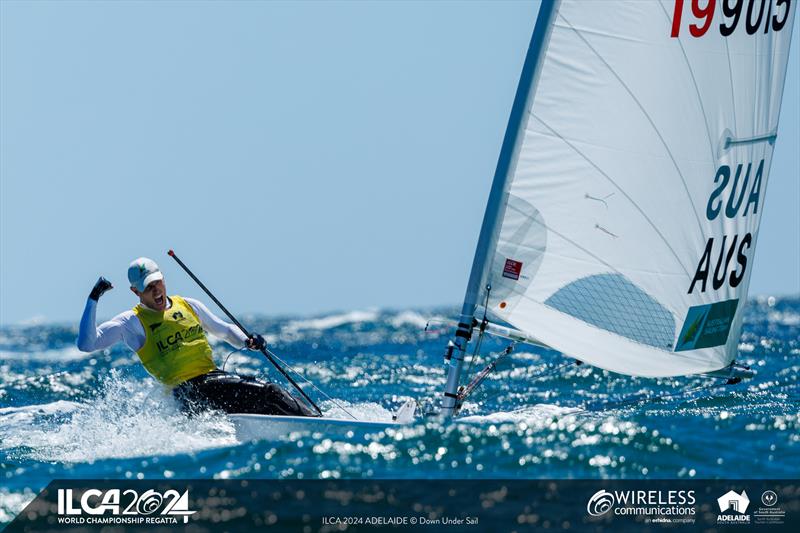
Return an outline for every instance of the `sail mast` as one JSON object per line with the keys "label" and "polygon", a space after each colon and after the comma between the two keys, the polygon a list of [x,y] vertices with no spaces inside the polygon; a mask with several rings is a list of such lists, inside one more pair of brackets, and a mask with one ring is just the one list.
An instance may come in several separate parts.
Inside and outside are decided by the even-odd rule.
{"label": "sail mast", "polygon": [[508,181],[513,172],[522,132],[526,125],[530,105],[535,91],[541,64],[560,0],[543,0],[539,12],[515,97],[497,165],[479,237],[458,325],[453,340],[449,343],[446,355],[449,366],[441,412],[443,416],[450,417],[454,413],[461,370],[468,343],[471,337],[474,314],[486,281],[491,253],[497,240],[498,228],[503,216]]}

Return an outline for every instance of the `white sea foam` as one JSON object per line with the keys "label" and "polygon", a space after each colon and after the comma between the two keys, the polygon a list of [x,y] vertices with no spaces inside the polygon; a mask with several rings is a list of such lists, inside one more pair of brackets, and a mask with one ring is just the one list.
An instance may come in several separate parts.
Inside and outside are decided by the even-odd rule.
{"label": "white sea foam", "polygon": [[355,311],[312,319],[290,321],[284,328],[284,331],[290,332],[299,330],[308,329],[324,330],[338,327],[342,325],[354,323],[372,322],[377,320],[379,313],[374,310],[367,311]]}
{"label": "white sea foam", "polygon": [[0,415],[3,429],[2,448],[34,460],[73,463],[91,462],[111,458],[126,458],[153,455],[171,455],[236,444],[233,426],[226,417],[208,413],[190,419],[180,413],[171,398],[159,387],[154,387],[152,381],[142,382],[123,379],[112,371],[112,376],[104,381],[102,389],[95,398],[85,403],[62,402],[11,409]]}
{"label": "white sea foam", "polygon": [[45,362],[49,361],[60,362],[67,362],[85,359],[92,357],[92,353],[81,352],[76,346],[68,346],[63,348],[38,351],[30,351],[20,352],[16,351],[0,350],[0,360]]}
{"label": "white sea foam", "polygon": [[7,438],[5,433],[14,431],[19,428],[14,426],[28,425],[38,417],[53,415],[67,414],[73,412],[81,407],[79,403],[68,401],[59,400],[51,403],[25,406],[0,408],[0,434]]}
{"label": "white sea foam", "polygon": [[25,327],[36,326],[44,324],[48,322],[47,316],[43,315],[35,315],[29,318],[18,321],[17,325]]}
{"label": "white sea foam", "polygon": [[457,423],[473,424],[477,425],[498,424],[514,424],[525,423],[529,425],[536,424],[543,424],[555,417],[557,418],[575,413],[579,411],[578,409],[559,406],[551,404],[538,404],[509,412],[498,412],[486,415],[474,415],[456,419]]}
{"label": "white sea foam", "polygon": [[36,495],[29,487],[20,492],[11,491],[5,488],[0,488],[0,524],[10,522],[34,499]]}
{"label": "white sea foam", "polygon": [[405,325],[416,326],[420,328],[424,328],[429,324],[429,320],[418,313],[414,311],[403,311],[392,317],[387,320],[393,327],[398,328]]}
{"label": "white sea foam", "polygon": [[772,311],[768,313],[768,321],[771,323],[776,323],[780,325],[787,326],[795,326],[800,325],[800,313],[797,313],[789,311],[782,312],[776,311]]}
{"label": "white sea foam", "polygon": [[433,387],[442,382],[441,371],[440,372],[427,374],[424,373],[420,374],[410,374],[403,376],[402,380],[412,384]]}
{"label": "white sea foam", "polygon": [[0,384],[6,384],[24,380],[29,376],[24,373],[20,373],[15,371],[18,365],[6,364],[2,364],[0,367]]}

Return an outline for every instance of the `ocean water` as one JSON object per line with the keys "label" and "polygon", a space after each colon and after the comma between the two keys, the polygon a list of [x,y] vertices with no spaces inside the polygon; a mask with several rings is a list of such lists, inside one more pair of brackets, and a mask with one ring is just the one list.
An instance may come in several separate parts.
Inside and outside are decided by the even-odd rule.
{"label": "ocean water", "polygon": [[[8,522],[53,478],[293,478],[785,478],[800,477],[800,383],[800,298],[762,298],[749,302],[737,360],[758,372],[755,377],[737,385],[726,386],[723,380],[702,377],[659,379],[632,378],[573,363],[554,352],[519,344],[468,400],[461,423],[443,425],[432,418],[405,428],[352,437],[297,433],[272,441],[238,442],[232,422],[223,415],[209,414],[190,419],[179,413],[168,394],[148,376],[125,345],[87,355],[75,349],[76,325],[46,324],[0,328],[0,524]],[[245,318],[246,325],[264,334],[275,352],[334,399],[320,401],[329,414],[341,414],[342,407],[367,419],[386,420],[405,399],[438,399],[444,381],[443,350],[451,329],[437,324],[424,331],[428,318],[454,316],[452,310],[355,311],[311,318]],[[281,381],[260,354],[233,353],[225,369]],[[504,340],[486,338],[472,374],[508,345]],[[232,348],[214,344],[219,365]]]}

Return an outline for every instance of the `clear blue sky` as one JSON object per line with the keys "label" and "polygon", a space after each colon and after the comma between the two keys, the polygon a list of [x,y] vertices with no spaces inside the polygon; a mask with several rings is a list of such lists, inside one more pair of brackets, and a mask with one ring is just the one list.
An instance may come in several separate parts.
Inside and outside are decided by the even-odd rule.
{"label": "clear blue sky", "polygon": [[[125,275],[128,262],[139,254],[161,262],[171,293],[200,294],[164,253],[173,247],[233,311],[271,314],[312,313],[340,309],[457,304],[461,301],[496,160],[538,6],[537,2],[347,3],[216,2],[2,2],[0,105],[0,324],[12,324],[38,316],[55,321],[78,321],[89,288],[101,273],[117,285],[100,304],[103,317],[133,306]],[[797,23],[795,27],[788,81],[751,286],[751,295],[800,293],[800,80]]]}

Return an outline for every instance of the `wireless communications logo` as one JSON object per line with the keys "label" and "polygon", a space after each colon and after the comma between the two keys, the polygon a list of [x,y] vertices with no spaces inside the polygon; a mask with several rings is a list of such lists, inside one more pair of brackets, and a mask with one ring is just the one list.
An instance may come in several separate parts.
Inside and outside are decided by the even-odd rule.
{"label": "wireless communications logo", "polygon": [[592,516],[600,516],[608,512],[614,506],[614,495],[605,490],[600,490],[591,497],[587,504],[587,512]]}
{"label": "wireless communications logo", "polygon": [[586,510],[589,515],[595,517],[606,515],[640,517],[647,523],[694,523],[696,511],[695,506],[695,490],[631,490],[615,491],[599,490],[590,497],[587,503]]}
{"label": "wireless communications logo", "polygon": [[102,491],[97,489],[87,489],[78,497],[73,493],[73,489],[58,489],[58,524],[147,524],[160,525],[177,524],[180,517],[183,523],[188,523],[189,516],[197,512],[188,508],[188,489],[182,493],[171,489],[161,493],[154,490],[148,490],[141,494],[134,490],[111,489]]}

